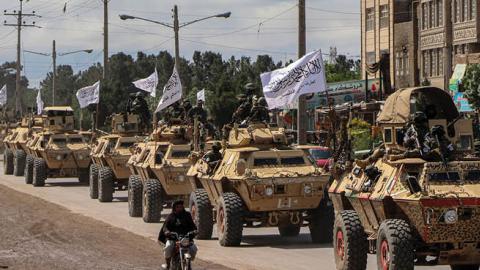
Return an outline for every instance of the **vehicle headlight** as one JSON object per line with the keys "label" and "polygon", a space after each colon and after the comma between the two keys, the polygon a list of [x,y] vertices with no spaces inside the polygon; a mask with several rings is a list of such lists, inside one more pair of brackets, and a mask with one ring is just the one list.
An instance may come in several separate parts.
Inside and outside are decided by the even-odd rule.
{"label": "vehicle headlight", "polygon": [[59,162],[60,161],[63,159],[62,155],[57,155],[56,158]]}
{"label": "vehicle headlight", "polygon": [[185,237],[186,238],[182,238],[180,242],[181,246],[186,247],[188,247],[190,245],[190,241],[189,239]]}
{"label": "vehicle headlight", "polygon": [[186,181],[185,180],[185,175],[178,175],[177,177],[177,181],[182,182]]}
{"label": "vehicle headlight", "polygon": [[304,194],[311,194],[312,192],[312,186],[310,185],[304,185]]}
{"label": "vehicle headlight", "polygon": [[457,222],[458,221],[458,217],[457,212],[455,209],[449,209],[451,210],[447,210],[444,214],[444,220],[446,224],[453,224]]}
{"label": "vehicle headlight", "polygon": [[271,196],[272,196],[274,192],[273,187],[269,187],[271,186],[265,188],[265,195],[270,197]]}

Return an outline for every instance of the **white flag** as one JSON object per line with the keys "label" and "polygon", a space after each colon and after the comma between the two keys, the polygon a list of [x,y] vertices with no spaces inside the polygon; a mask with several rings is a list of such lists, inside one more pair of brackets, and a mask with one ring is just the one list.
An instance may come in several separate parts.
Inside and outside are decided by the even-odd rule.
{"label": "white flag", "polygon": [[7,102],[7,85],[4,85],[0,90],[0,105],[2,106],[6,104]]}
{"label": "white flag", "polygon": [[148,77],[147,78],[138,80],[132,83],[136,86],[136,87],[144,91],[149,92],[152,97],[156,97],[156,90],[158,83],[158,75],[157,70],[155,67],[155,72]]}
{"label": "white flag", "polygon": [[36,99],[37,107],[37,115],[41,115],[43,111],[44,105],[44,101],[43,103],[41,96],[41,92],[39,88]]}
{"label": "white flag", "polygon": [[261,79],[263,87],[263,92],[269,107],[269,109],[282,108],[295,102],[296,102],[301,95],[310,93],[325,92],[327,89],[325,74],[324,63],[322,57],[321,50],[309,53],[295,62],[284,68],[261,74]]}
{"label": "white flag", "polygon": [[197,101],[200,100],[202,100],[204,102],[206,101],[205,96],[205,89],[202,90],[198,92],[197,93]]}
{"label": "white flag", "polygon": [[162,97],[155,111],[156,112],[160,111],[164,109],[174,103],[178,101],[182,98],[182,87],[179,75],[175,67],[174,68],[173,73],[164,88],[163,92]]}
{"label": "white flag", "polygon": [[97,104],[99,101],[100,81],[98,81],[98,82],[91,86],[85,87],[77,91],[76,95],[81,108],[84,108],[91,104]]}

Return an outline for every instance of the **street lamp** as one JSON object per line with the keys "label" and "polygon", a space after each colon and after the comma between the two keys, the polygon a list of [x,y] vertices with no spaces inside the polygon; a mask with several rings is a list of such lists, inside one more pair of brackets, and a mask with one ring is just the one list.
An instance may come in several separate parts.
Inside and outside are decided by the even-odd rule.
{"label": "street lamp", "polygon": [[157,24],[173,29],[175,34],[175,66],[178,72],[179,63],[180,59],[179,52],[179,29],[198,22],[213,18],[228,18],[231,16],[231,12],[227,12],[198,19],[188,22],[180,24],[178,18],[178,8],[176,4],[173,10],[174,20],[173,24],[165,23],[149,19],[123,14],[119,16],[121,20],[137,19]]}
{"label": "street lamp", "polygon": [[[54,39],[53,41],[53,49],[51,54],[35,52],[34,51],[24,50],[26,52],[33,54],[45,56],[52,56],[53,64],[53,68],[52,87],[52,105],[55,106],[55,90],[56,70],[56,60],[57,56],[56,48],[56,43]],[[79,53],[86,53],[90,54],[94,51],[91,49],[86,49],[84,50],[78,50],[65,53],[61,53],[57,55],[60,56],[62,56]]]}

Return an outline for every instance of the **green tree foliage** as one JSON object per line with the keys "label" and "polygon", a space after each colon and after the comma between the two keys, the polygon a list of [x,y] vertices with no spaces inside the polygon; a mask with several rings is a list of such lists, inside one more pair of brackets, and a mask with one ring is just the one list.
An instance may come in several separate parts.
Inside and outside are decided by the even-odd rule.
{"label": "green tree foliage", "polygon": [[327,80],[329,82],[336,82],[345,81],[356,80],[360,79],[360,60],[349,59],[344,55],[339,55],[336,59],[336,63],[332,64],[326,63],[325,65]]}
{"label": "green tree foliage", "polygon": [[[102,65],[98,63],[81,72],[75,73],[70,65],[62,65],[57,67],[56,89],[56,105],[71,105],[75,110],[78,118],[80,114],[79,106],[75,95],[78,89],[91,85],[101,79],[99,122],[100,126],[104,126],[107,116],[124,111],[130,94],[138,90],[133,86],[132,82],[150,75],[157,68],[159,80],[159,85],[155,97],[145,97],[153,113],[161,96],[163,88],[171,75],[174,65],[174,57],[166,51],[161,51],[157,54],[146,54],[139,51],[135,57],[122,53],[118,53],[110,56],[109,76],[106,81],[102,81]],[[262,95],[260,74],[280,68],[284,66],[281,61],[277,63],[268,55],[260,55],[255,59],[247,57],[223,59],[220,53],[209,51],[202,52],[195,51],[191,61],[182,58],[179,65],[179,71],[182,84],[187,94],[185,98],[189,99],[192,103],[196,103],[196,93],[202,89],[206,89],[206,106],[215,123],[220,126],[230,121],[231,116],[238,104],[237,96],[244,93],[244,85],[249,82],[253,82],[257,87],[256,95]],[[329,81],[348,80],[357,78],[356,62],[348,59],[344,56],[339,56],[336,65],[326,65]],[[40,84],[43,99],[46,106],[52,105],[52,73],[50,72]],[[83,117],[83,127],[90,128],[93,118],[93,112],[97,110],[95,105],[91,105],[82,111]],[[13,96],[14,86],[14,79],[3,71],[3,65],[0,69],[0,83],[8,78],[9,90],[9,97]],[[30,91],[27,106],[35,106],[36,91]],[[8,66],[15,63],[4,63]],[[25,87],[27,82],[25,78]]]}
{"label": "green tree foliage", "polygon": [[464,77],[462,82],[465,93],[465,95],[472,106],[476,108],[480,108],[480,64],[471,64],[473,65],[468,65],[465,76]]}

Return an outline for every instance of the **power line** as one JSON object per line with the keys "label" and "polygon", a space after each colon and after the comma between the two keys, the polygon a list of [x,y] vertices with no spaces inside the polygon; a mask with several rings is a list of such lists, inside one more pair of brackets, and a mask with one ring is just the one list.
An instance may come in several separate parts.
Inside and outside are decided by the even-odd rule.
{"label": "power line", "polygon": [[351,12],[345,11],[333,10],[318,8],[314,7],[310,7],[310,6],[306,8],[308,9],[322,12],[329,13],[339,14],[350,15],[360,15],[360,12]]}

